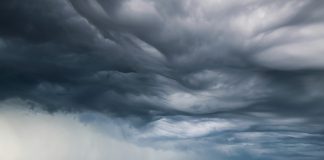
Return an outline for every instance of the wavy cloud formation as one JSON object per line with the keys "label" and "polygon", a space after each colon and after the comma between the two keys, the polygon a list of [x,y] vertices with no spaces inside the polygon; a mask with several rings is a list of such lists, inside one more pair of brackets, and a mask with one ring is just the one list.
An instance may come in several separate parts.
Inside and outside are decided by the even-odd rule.
{"label": "wavy cloud formation", "polygon": [[[59,137],[57,146],[71,148],[72,160],[75,152],[86,152],[89,143],[81,140],[85,137],[90,137],[104,147],[121,146],[111,153],[122,153],[116,150],[131,146],[130,153],[135,157],[144,158],[136,153],[161,154],[162,159],[176,158],[185,151],[189,151],[194,159],[214,159],[216,154],[220,159],[323,159],[323,132],[324,63],[323,46],[324,2],[314,0],[306,1],[291,0],[283,1],[252,0],[236,1],[203,0],[199,1],[189,0],[59,0],[33,0],[26,2],[15,0],[1,0],[0,5],[0,99],[4,105],[0,109],[5,108],[7,101],[30,101],[39,105],[42,116],[34,115],[24,120],[19,116],[31,105],[23,104],[19,109],[3,111],[5,130],[9,127],[25,128],[26,132],[17,132],[22,145],[30,145],[24,137],[43,136],[50,139],[52,135],[34,131],[34,127],[62,130],[68,137]],[[104,127],[96,125],[111,121],[126,127],[119,132],[112,124],[103,135],[96,133]],[[117,141],[109,136],[110,132],[116,135],[126,135],[128,138]],[[102,155],[103,149],[96,152],[89,148],[89,155]],[[70,127],[85,133],[73,138],[75,133]],[[11,135],[11,131],[0,137],[0,141]],[[93,129],[82,125],[90,123],[98,128]],[[37,143],[36,149],[42,149],[43,142]],[[26,150],[22,155],[27,156],[34,151]],[[75,149],[78,145],[86,147],[81,151]],[[81,116],[81,120],[69,119]],[[57,151],[67,156],[66,151]],[[12,149],[19,147],[15,143]],[[48,120],[44,123],[42,117]],[[107,142],[100,141],[107,138]]]}

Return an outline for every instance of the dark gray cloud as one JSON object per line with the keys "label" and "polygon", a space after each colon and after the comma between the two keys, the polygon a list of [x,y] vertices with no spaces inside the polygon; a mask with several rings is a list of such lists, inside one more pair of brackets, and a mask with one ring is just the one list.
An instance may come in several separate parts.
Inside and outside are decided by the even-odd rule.
{"label": "dark gray cloud", "polygon": [[177,1],[137,0],[60,0],[56,1],[44,0],[33,0],[27,3],[14,0],[2,0],[0,5],[0,100],[16,98],[27,99],[41,104],[46,111],[73,111],[83,112],[94,111],[132,121],[133,116],[141,120],[132,123],[137,131],[145,134],[129,133],[136,144],[147,142],[147,146],[169,146],[172,141],[179,141],[175,148],[194,150],[198,146],[197,152],[203,152],[207,159],[214,156],[213,151],[221,152],[225,158],[274,159],[322,159],[324,129],[321,125],[323,121],[324,60],[322,44],[324,40],[322,1],[261,1],[249,0],[240,2],[234,1],[204,1],[182,0]]}

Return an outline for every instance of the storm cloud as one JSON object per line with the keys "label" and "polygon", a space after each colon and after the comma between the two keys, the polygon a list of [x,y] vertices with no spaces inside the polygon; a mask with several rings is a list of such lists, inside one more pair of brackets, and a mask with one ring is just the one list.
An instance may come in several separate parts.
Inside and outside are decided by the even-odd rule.
{"label": "storm cloud", "polygon": [[[23,130],[48,129],[68,133],[67,137],[58,138],[58,142],[67,141],[58,145],[70,148],[70,153],[62,153],[60,159],[79,159],[76,152],[87,152],[102,159],[108,159],[104,150],[95,151],[80,139],[87,137],[97,146],[108,148],[116,144],[121,150],[126,146],[130,146],[130,157],[123,157],[119,159],[133,159],[148,152],[148,159],[156,159],[153,155],[167,159],[189,159],[184,155],[189,155],[193,159],[243,159],[310,159],[319,160],[324,158],[324,128],[323,124],[324,104],[324,28],[324,2],[314,0],[308,1],[289,0],[285,1],[247,0],[242,1],[224,0],[80,0],[33,0],[26,2],[15,0],[1,0],[0,5],[0,91],[1,108],[0,129],[7,130],[11,127],[17,127]],[[50,141],[51,137],[42,132],[31,131],[17,134],[17,137],[30,137],[39,133]],[[22,145],[32,145],[23,139],[18,143],[13,143],[11,154],[18,155],[17,146]],[[68,137],[79,134],[70,129],[75,127],[83,133],[69,141]],[[26,122],[20,118],[21,112],[30,112]],[[34,150],[25,150],[23,156],[28,155],[32,160]],[[47,129],[41,121],[43,117],[50,123]],[[41,109],[41,118],[32,114]],[[53,153],[49,150],[45,156],[50,158]],[[0,152],[0,157],[12,156]],[[118,160],[119,149],[110,153],[116,153]],[[108,142],[96,143],[104,138]],[[7,139],[5,135],[1,135],[0,140]],[[78,146],[84,147],[78,151]],[[13,121],[18,123],[6,123]]]}

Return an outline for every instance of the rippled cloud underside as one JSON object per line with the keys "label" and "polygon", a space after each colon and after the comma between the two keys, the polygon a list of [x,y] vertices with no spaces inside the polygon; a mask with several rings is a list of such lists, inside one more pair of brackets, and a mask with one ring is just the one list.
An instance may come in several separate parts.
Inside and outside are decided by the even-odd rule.
{"label": "rippled cloud underside", "polygon": [[265,160],[324,160],[324,1],[276,0],[144,0],[1,0],[0,5],[0,160],[7,160]]}

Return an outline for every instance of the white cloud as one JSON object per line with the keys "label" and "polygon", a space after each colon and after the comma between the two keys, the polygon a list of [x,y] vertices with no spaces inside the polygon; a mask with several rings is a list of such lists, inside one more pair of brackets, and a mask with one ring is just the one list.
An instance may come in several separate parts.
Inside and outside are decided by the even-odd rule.
{"label": "white cloud", "polygon": [[319,40],[311,41],[295,43],[288,44],[274,47],[264,51],[259,54],[255,55],[256,60],[262,65],[272,68],[283,69],[302,69],[309,68],[307,69],[316,68],[324,68],[324,45],[323,47],[324,39]]}
{"label": "white cloud", "polygon": [[158,137],[171,138],[189,138],[202,137],[212,133],[222,132],[232,130],[239,130],[248,128],[250,124],[247,122],[240,122],[233,120],[224,119],[216,118],[195,118],[183,117],[172,117],[162,118],[158,120],[151,123],[148,132],[142,135],[142,138],[154,138]]}
{"label": "white cloud", "polygon": [[221,71],[216,71],[206,70],[201,72],[191,74],[181,77],[183,81],[191,86],[202,86],[203,89],[199,90],[183,90],[175,88],[168,88],[165,97],[166,104],[172,108],[182,111],[193,113],[207,113],[219,111],[230,110],[239,108],[244,107],[253,103],[257,100],[267,96],[272,90],[266,87],[266,80],[260,76],[246,72],[245,73],[232,71],[227,72]]}
{"label": "white cloud", "polygon": [[30,108],[32,103],[15,99],[0,102],[0,159],[7,160],[105,160],[109,159],[114,160],[123,160],[127,159],[138,160],[156,160],[160,159],[167,160],[173,160],[186,159],[190,158],[183,153],[178,151],[160,150],[147,147],[141,147],[122,139],[115,138],[107,133],[108,131],[104,131],[93,123],[84,124],[78,120],[79,114],[66,114],[60,113],[50,114],[36,109],[32,110],[25,108]]}

